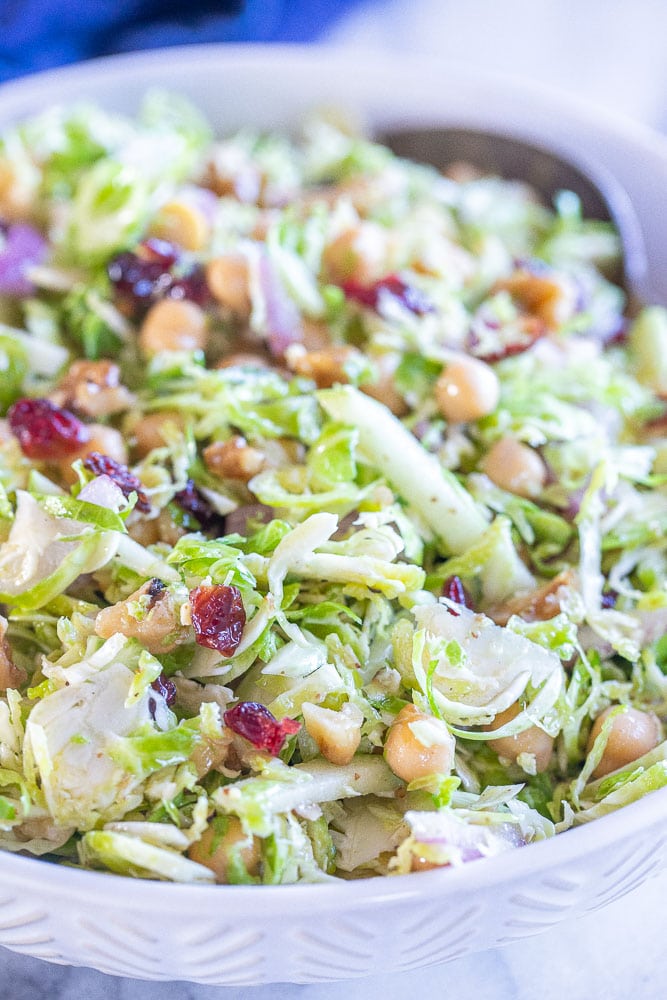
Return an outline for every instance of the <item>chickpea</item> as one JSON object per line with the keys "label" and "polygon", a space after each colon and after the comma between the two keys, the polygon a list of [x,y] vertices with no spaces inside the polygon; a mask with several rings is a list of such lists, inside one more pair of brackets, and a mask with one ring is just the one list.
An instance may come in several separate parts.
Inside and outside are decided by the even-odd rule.
{"label": "chickpea", "polygon": [[307,702],[301,706],[306,730],[317,745],[323,757],[332,763],[341,766],[349,764],[360,745],[363,714],[357,706],[347,702],[338,712]]}
{"label": "chickpea", "polygon": [[248,445],[245,439],[238,434],[226,441],[214,442],[205,448],[203,452],[204,461],[208,469],[215,475],[225,478],[239,479],[246,483],[262,470],[265,465],[265,457],[262,451]]}
{"label": "chickpea", "polygon": [[166,298],[156,303],[148,311],[141,326],[139,337],[139,344],[144,354],[150,355],[165,351],[182,351],[205,350],[208,341],[207,322],[205,313],[196,303],[186,300]]}
{"label": "chickpea", "polygon": [[89,440],[76,452],[59,461],[55,465],[63,481],[68,484],[72,484],[77,481],[77,476],[72,467],[72,463],[79,459],[83,459],[92,452],[98,452],[109,457],[122,464],[126,464],[128,459],[126,446],[123,438],[119,431],[114,428],[100,424],[88,424],[87,428],[89,432]]}
{"label": "chickpea", "polygon": [[268,359],[259,354],[249,352],[239,351],[228,355],[216,363],[215,367],[218,369],[226,369],[232,367],[241,367],[245,366],[266,369],[270,367]]}
{"label": "chickpea", "polygon": [[372,283],[380,278],[386,273],[389,250],[389,238],[387,230],[374,222],[361,222],[356,226],[343,231],[324,250],[322,260],[324,270],[328,279],[336,283],[354,280],[363,285]]}
{"label": "chickpea", "polygon": [[320,350],[306,351],[300,344],[286,351],[286,360],[289,368],[298,375],[312,379],[316,384],[318,388],[329,388],[337,383],[348,383],[349,379],[345,369],[346,364],[356,358],[361,359],[361,353],[353,347],[340,345],[334,345]]}
{"label": "chickpea", "polygon": [[[612,723],[607,742],[601,760],[592,775],[593,778],[600,778],[634,761],[656,747],[662,741],[662,727],[659,719],[655,714],[628,707],[625,712],[616,716]],[[603,724],[615,707],[611,706],[595,718],[587,744],[587,752],[590,752],[597,737],[601,732]]]}
{"label": "chickpea", "polygon": [[139,640],[151,654],[157,655],[171,651],[187,637],[187,630],[182,626],[171,594],[160,580],[153,579],[144,584],[126,600],[99,611],[95,620],[95,633],[105,640],[118,633]]}
{"label": "chickpea", "polygon": [[465,422],[477,420],[493,412],[498,404],[500,396],[500,383],[494,370],[486,363],[468,356],[462,356],[448,363],[435,383],[435,397],[438,408],[444,417],[451,422]]}
{"label": "chickpea", "polygon": [[150,518],[140,518],[130,521],[127,526],[128,534],[132,539],[145,547],[155,544],[161,540],[157,517]]}
{"label": "chickpea", "polygon": [[151,227],[151,234],[160,238],[176,244],[190,251],[198,251],[205,247],[209,239],[211,228],[205,215],[197,206],[182,199],[174,199],[161,207],[157,217]]}
{"label": "chickpea", "polygon": [[164,447],[166,442],[163,432],[170,427],[182,430],[184,426],[183,416],[177,411],[164,410],[152,413],[144,414],[133,429],[134,445],[136,451],[140,457],[144,457],[154,449]]}
{"label": "chickpea", "polygon": [[206,269],[206,278],[209,289],[216,301],[241,319],[247,319],[250,315],[252,307],[250,295],[250,278],[248,261],[243,255],[234,253],[227,253],[211,260]]}
{"label": "chickpea", "polygon": [[501,488],[522,497],[534,499],[540,495],[546,483],[547,469],[539,454],[531,448],[511,437],[506,437],[495,442],[484,459],[481,468],[493,482]]}
{"label": "chickpea", "polygon": [[197,842],[191,845],[188,851],[188,858],[207,867],[214,872],[218,883],[224,884],[229,882],[230,871],[240,862],[252,878],[258,874],[260,861],[260,848],[258,840],[244,833],[240,822],[235,816],[225,817],[226,828],[220,833],[215,824],[208,827]]}
{"label": "chickpea", "polygon": [[158,534],[158,540],[173,547],[183,535],[186,534],[186,530],[174,520],[169,510],[165,508],[161,510],[156,519],[156,526]]}
{"label": "chickpea", "polygon": [[134,395],[120,382],[120,369],[115,363],[103,360],[99,361],[77,360],[71,366],[52,397],[56,405],[72,407],[81,413],[93,418],[106,417],[129,409],[134,401]]}
{"label": "chickpea", "polygon": [[[421,777],[436,773],[450,773],[454,760],[455,740],[444,723],[418,710],[414,705],[408,704],[399,713],[389,729],[385,742],[384,755],[388,765],[397,776],[407,783]],[[435,738],[430,746],[420,740],[410,726],[418,723],[426,723]]]}
{"label": "chickpea", "polygon": [[168,509],[164,508],[156,517],[146,518],[142,517],[131,521],[128,525],[128,534],[136,541],[145,546],[162,542],[172,546],[186,533],[185,529],[176,522]]}
{"label": "chickpea", "polygon": [[[534,756],[537,774],[547,769],[551,760],[554,744],[554,739],[537,726],[533,725],[515,736],[507,736],[496,739],[490,740],[488,744],[499,756],[515,763],[520,755],[525,754]],[[521,710],[521,706],[517,702],[496,716],[492,724],[482,727],[487,731],[492,731],[500,728],[517,716]]]}

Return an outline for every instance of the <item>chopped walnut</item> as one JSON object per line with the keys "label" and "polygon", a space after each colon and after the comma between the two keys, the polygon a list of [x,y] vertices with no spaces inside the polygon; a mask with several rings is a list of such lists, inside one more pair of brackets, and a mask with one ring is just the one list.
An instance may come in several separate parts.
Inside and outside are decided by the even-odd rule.
{"label": "chopped walnut", "polygon": [[529,269],[518,269],[510,276],[497,282],[494,287],[494,292],[507,291],[520,309],[524,312],[540,321],[549,329],[556,329],[571,316],[575,306],[575,294],[569,286],[549,275],[534,274]]}
{"label": "chopped walnut", "polygon": [[56,405],[71,408],[84,415],[93,418],[105,417],[128,410],[134,404],[134,395],[120,382],[120,371],[118,365],[112,362],[103,360],[99,361],[78,360],[72,364],[51,398]]}
{"label": "chopped walnut", "polygon": [[349,379],[345,367],[347,363],[362,355],[355,347],[335,345],[318,350],[307,351],[300,345],[296,345],[286,351],[286,360],[290,369],[300,376],[312,379],[319,388],[329,388],[337,383],[348,383]]}
{"label": "chopped walnut", "polygon": [[260,450],[248,445],[243,436],[237,435],[224,442],[215,442],[206,447],[203,452],[204,461],[209,471],[222,478],[238,479],[246,483],[262,470],[265,465],[265,456]]}
{"label": "chopped walnut", "polygon": [[510,599],[502,605],[490,610],[489,614],[497,624],[505,625],[512,615],[517,615],[527,621],[545,621],[555,617],[561,610],[560,602],[565,589],[573,587],[575,583],[575,573],[571,570],[565,570],[533,591]]}
{"label": "chopped walnut", "polygon": [[244,151],[230,143],[222,142],[213,147],[212,154],[206,165],[202,184],[221,196],[234,198],[243,203],[256,204],[260,199],[263,178],[259,168]]}
{"label": "chopped walnut", "polygon": [[189,631],[182,626],[172,595],[160,580],[154,579],[144,584],[127,599],[100,611],[95,619],[95,630],[97,635],[106,639],[117,633],[139,640],[150,653],[157,655],[171,651],[186,638]]}

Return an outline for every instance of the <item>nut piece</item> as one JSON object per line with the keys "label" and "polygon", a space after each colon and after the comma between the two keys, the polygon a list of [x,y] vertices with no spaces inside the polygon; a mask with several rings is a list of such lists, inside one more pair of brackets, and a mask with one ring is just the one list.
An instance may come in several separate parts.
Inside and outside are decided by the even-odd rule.
{"label": "nut piece", "polygon": [[322,257],[323,270],[327,278],[334,283],[342,283],[353,280],[363,285],[370,285],[387,273],[390,242],[388,230],[376,223],[365,221],[344,231],[325,247]]}
{"label": "nut piece", "polygon": [[502,604],[492,609],[487,609],[487,613],[497,624],[506,625],[512,615],[518,615],[526,621],[545,621],[555,617],[561,610],[561,599],[566,596],[567,589],[575,585],[575,573],[569,569],[563,571],[534,590],[511,598]]}
{"label": "nut piece", "polygon": [[506,437],[495,442],[483,460],[482,469],[491,480],[500,488],[526,498],[537,498],[544,488],[547,476],[547,469],[539,454],[531,448],[511,437]]}
{"label": "nut piece", "polygon": [[385,742],[384,755],[388,765],[397,776],[407,783],[421,777],[437,773],[450,773],[454,762],[455,742],[445,723],[420,711],[413,704],[407,704],[399,713],[389,729]]}
{"label": "nut piece", "polygon": [[[206,829],[199,840],[190,847],[187,853],[191,860],[205,866],[214,872],[218,883],[224,884],[230,882],[230,873],[242,866],[251,877],[258,875],[260,859],[260,848],[257,839],[244,833],[240,821],[234,816],[219,818],[217,822]],[[224,828],[223,833],[216,827],[218,822]]]}
{"label": "nut piece", "polygon": [[162,206],[155,220],[151,226],[151,234],[159,238],[178,245],[189,251],[198,251],[205,247],[209,240],[211,228],[206,217],[199,207],[183,199],[173,199]]}
{"label": "nut piece", "polygon": [[206,268],[206,279],[210,292],[219,304],[230,310],[233,314],[242,319],[247,319],[250,315],[252,306],[250,295],[250,279],[248,261],[243,255],[230,253],[211,259]]}
{"label": "nut piece", "polygon": [[549,329],[554,330],[571,317],[576,306],[576,295],[574,289],[551,276],[535,274],[526,269],[518,269],[511,276],[496,283],[494,291],[507,291],[522,311],[537,318]]}
{"label": "nut piece", "polygon": [[244,203],[257,203],[262,192],[263,178],[259,167],[253,162],[248,153],[231,143],[222,142],[213,147],[211,159],[206,165],[204,183],[218,195],[232,197]]}
{"label": "nut piece", "polygon": [[176,299],[163,299],[152,306],[144,318],[139,335],[139,342],[142,352],[148,356],[163,351],[184,351],[205,350],[208,340],[207,323],[206,314],[197,304],[188,300]]}
{"label": "nut piece", "polygon": [[[554,739],[537,726],[533,725],[515,736],[507,736],[488,741],[488,745],[501,757],[515,763],[520,755],[525,754],[534,756],[536,772],[541,773],[548,768],[553,753]],[[482,728],[486,731],[494,731],[509,722],[517,716],[521,710],[520,704],[515,703],[503,712],[499,713],[491,724]]]}
{"label": "nut piece", "polygon": [[106,639],[118,633],[139,640],[151,654],[157,655],[171,651],[187,637],[188,631],[182,626],[171,594],[160,580],[154,579],[144,584],[127,599],[98,612],[95,622],[95,631],[98,636]]}
{"label": "nut piece", "polygon": [[265,456],[261,451],[248,445],[243,436],[237,435],[223,442],[214,442],[205,448],[203,452],[204,461],[209,471],[222,478],[238,479],[247,482],[262,470],[265,465]]}
{"label": "nut piece", "polygon": [[[594,778],[600,778],[634,761],[656,747],[663,739],[661,722],[655,714],[628,707],[625,712],[616,716],[612,723],[607,742],[601,760],[591,776]],[[587,752],[590,753],[596,738],[600,734],[603,724],[615,707],[611,706],[595,718],[587,744]]]}
{"label": "nut piece", "polygon": [[27,678],[27,674],[23,669],[16,666],[13,661],[9,644],[6,638],[6,633],[8,625],[7,619],[0,615],[0,691],[4,692],[10,688],[20,688]]}
{"label": "nut piece", "polygon": [[133,428],[133,435],[137,454],[143,458],[151,451],[165,446],[166,442],[163,431],[170,427],[182,430],[184,425],[184,418],[178,411],[162,410],[154,413],[144,414]]}
{"label": "nut piece", "polygon": [[348,383],[349,379],[345,367],[347,363],[357,358],[361,359],[361,352],[352,347],[335,345],[318,350],[310,351],[305,351],[301,345],[295,345],[286,351],[286,360],[288,367],[298,375],[312,379],[316,384],[318,388],[329,388],[338,383]]}
{"label": "nut piece", "polygon": [[497,407],[500,397],[500,383],[494,370],[484,362],[471,357],[463,356],[449,362],[437,380],[435,386],[435,397],[438,408],[444,417],[451,422],[465,422],[477,420],[493,412]]}
{"label": "nut piece", "polygon": [[350,763],[359,746],[361,738],[361,726],[363,722],[363,714],[357,706],[350,703],[344,704],[340,711],[334,711],[305,701],[301,707],[306,730],[317,745],[323,757],[334,764],[342,766]]}
{"label": "nut piece", "polygon": [[117,364],[105,360],[97,361],[77,360],[70,367],[51,399],[58,406],[72,408],[85,415],[94,418],[106,417],[129,409],[134,404],[134,396],[120,381],[120,371]]}

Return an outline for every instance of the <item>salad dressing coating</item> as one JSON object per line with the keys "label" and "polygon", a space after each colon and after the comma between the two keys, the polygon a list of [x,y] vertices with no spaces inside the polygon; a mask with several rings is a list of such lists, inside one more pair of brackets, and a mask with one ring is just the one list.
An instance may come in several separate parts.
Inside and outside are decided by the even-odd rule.
{"label": "salad dressing coating", "polygon": [[50,109],[5,131],[0,143],[0,272],[0,848],[119,874],[183,882],[268,884],[388,875],[460,865],[561,834],[667,785],[667,487],[667,312],[656,306],[629,317],[615,278],[620,244],[610,225],[583,219],[576,196],[564,191],[547,207],[526,186],[457,166],[446,175],[396,157],[325,115],[308,118],[298,139],[251,131],[215,138],[199,112],[176,95],[150,92],[133,120],[84,103]]}

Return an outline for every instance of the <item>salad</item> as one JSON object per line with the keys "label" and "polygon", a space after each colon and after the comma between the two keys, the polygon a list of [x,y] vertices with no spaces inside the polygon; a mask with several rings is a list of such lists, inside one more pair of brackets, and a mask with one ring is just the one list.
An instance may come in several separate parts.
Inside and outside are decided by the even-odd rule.
{"label": "salad", "polygon": [[68,865],[180,882],[270,884],[387,875],[459,865],[567,832],[667,785],[667,405],[667,311],[654,305],[629,317],[616,275],[620,244],[610,224],[584,220],[575,194],[563,192],[547,207],[526,187],[454,165],[448,174],[397,158],[329,112],[307,119],[299,139],[249,130],[217,139],[196,109],[172,94],[148,93],[136,121],[86,104],[52,108],[4,131],[0,144],[0,847]]}

